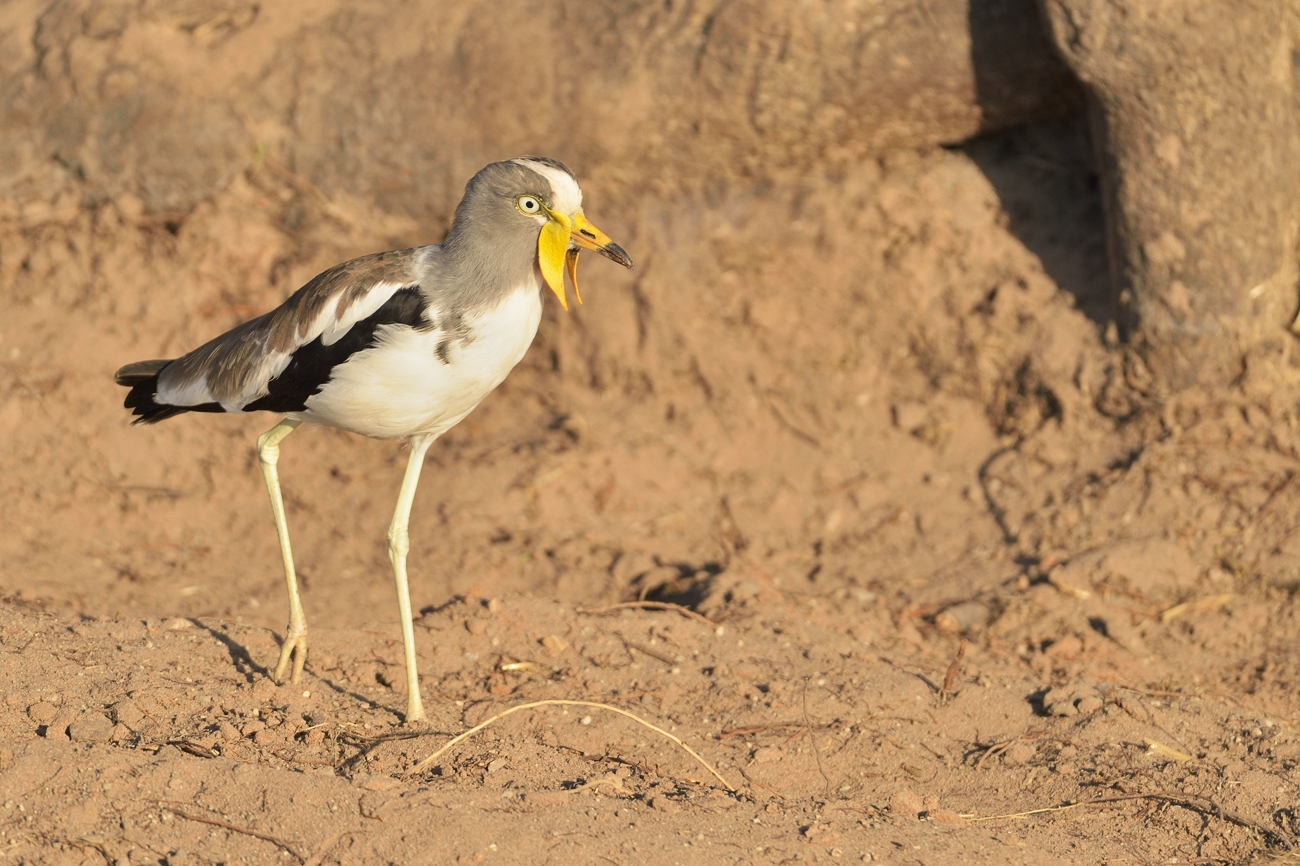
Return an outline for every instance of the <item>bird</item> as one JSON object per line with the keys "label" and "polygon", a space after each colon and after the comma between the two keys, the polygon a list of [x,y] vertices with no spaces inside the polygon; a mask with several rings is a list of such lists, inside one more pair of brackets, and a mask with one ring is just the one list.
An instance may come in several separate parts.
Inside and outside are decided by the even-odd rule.
{"label": "bird", "polygon": [[488,164],[469,180],[443,243],[366,255],[329,268],[311,279],[275,309],[239,325],[176,359],[131,362],[115,372],[116,384],[129,388],[123,406],[132,411],[134,425],[151,424],[185,413],[274,412],[284,417],[256,440],[256,451],[270,498],[288,593],[289,621],[274,674],[276,683],[300,681],[308,653],[308,630],[299,592],[277,467],[281,442],[302,423],[323,425],[378,439],[407,440],[410,451],[386,541],[396,587],[405,663],[408,725],[426,718],[418,680],[407,569],[409,516],[429,445],[469,414],[521,362],[537,331],[547,288],[567,312],[566,272],[578,302],[577,263],[580,250],[591,250],[629,269],[634,266],[626,251],[585,217],[577,177],[564,163],[548,157],[526,156]]}

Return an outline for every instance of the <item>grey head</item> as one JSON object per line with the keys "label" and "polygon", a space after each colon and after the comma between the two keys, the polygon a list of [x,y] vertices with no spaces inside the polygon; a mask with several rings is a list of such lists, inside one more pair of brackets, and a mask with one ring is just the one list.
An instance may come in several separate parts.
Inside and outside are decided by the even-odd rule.
{"label": "grey head", "polygon": [[477,306],[531,283],[540,289],[543,283],[538,263],[540,233],[549,221],[567,221],[572,229],[570,248],[587,247],[629,268],[633,265],[625,251],[587,221],[582,213],[582,193],[571,170],[557,160],[544,157],[523,157],[489,164],[472,177],[457,208],[450,231],[438,251],[431,290],[458,295],[464,306]]}

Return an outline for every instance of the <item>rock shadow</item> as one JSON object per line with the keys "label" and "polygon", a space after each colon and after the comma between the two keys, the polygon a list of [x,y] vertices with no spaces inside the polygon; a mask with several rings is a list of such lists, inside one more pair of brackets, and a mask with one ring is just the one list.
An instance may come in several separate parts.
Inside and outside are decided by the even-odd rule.
{"label": "rock shadow", "polygon": [[[1007,216],[1009,230],[1038,258],[1048,276],[1074,297],[1077,307],[1101,329],[1116,318],[1116,309],[1107,256],[1103,206],[1096,155],[1088,124],[1084,90],[1054,50],[1035,0],[972,0],[970,7],[971,49],[978,103],[986,111],[981,125],[989,131],[957,147],[974,161],[992,184]],[[1056,118],[1016,126],[1020,118],[1052,116]],[[1033,105],[1024,102],[1039,93]],[[1035,87],[1024,87],[1032,79]]]}

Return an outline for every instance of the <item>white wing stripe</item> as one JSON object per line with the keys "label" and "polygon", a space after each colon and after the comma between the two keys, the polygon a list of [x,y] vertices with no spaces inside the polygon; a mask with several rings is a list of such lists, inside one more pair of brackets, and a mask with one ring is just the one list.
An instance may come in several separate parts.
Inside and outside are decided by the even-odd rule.
{"label": "white wing stripe", "polygon": [[392,282],[381,282],[374,285],[363,298],[355,301],[345,310],[341,319],[335,319],[338,303],[327,304],[303,338],[299,340],[298,345],[303,345],[319,337],[325,346],[332,345],[347,334],[356,323],[365,319],[377,312],[398,290],[404,287],[402,283]]}

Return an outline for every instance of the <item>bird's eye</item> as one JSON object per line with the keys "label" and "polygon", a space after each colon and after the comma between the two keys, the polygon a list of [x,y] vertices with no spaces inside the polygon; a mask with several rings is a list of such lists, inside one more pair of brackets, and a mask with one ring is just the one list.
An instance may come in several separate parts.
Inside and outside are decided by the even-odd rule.
{"label": "bird's eye", "polygon": [[535,196],[525,195],[519,197],[516,202],[519,211],[527,215],[536,215],[540,213],[542,209],[542,204]]}

